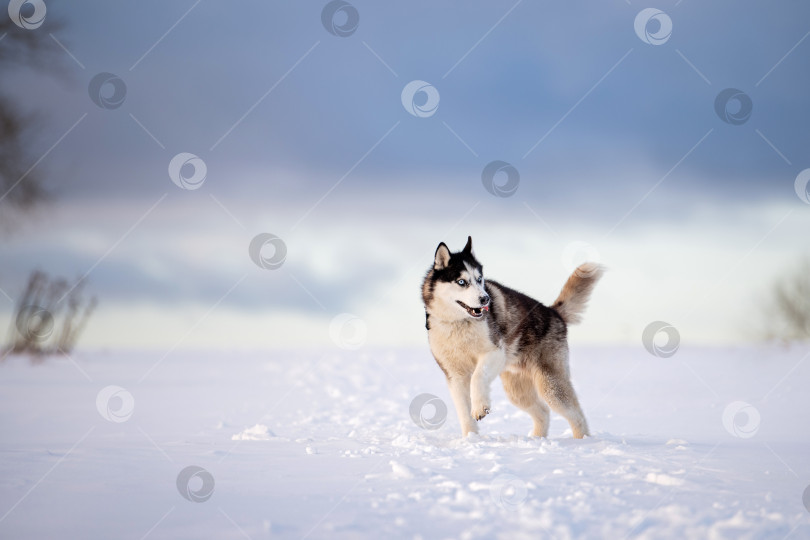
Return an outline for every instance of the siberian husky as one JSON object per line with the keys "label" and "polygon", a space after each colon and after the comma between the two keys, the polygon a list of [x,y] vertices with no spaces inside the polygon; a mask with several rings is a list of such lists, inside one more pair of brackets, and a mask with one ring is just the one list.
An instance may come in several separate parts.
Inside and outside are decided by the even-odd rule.
{"label": "siberian husky", "polygon": [[483,277],[483,269],[473,253],[471,236],[467,243],[462,252],[452,253],[443,242],[437,246],[433,264],[423,280],[422,290],[430,348],[435,359],[445,374],[461,426],[462,436],[478,432],[477,423],[490,413],[490,385],[499,374],[510,401],[532,417],[534,424],[530,436],[547,437],[549,425],[549,407],[567,419],[576,439],[589,434],[587,424],[570,379],[566,325],[578,323],[593,289],[605,269],[599,264],[585,263],[579,266],[568,279],[554,303],[549,307],[519,292]]}

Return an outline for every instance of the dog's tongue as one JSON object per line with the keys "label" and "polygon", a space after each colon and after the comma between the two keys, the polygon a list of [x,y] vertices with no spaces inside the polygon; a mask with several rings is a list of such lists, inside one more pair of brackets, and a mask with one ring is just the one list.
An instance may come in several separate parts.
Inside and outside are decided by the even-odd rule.
{"label": "dog's tongue", "polygon": [[488,306],[484,306],[482,309],[485,311],[489,311],[489,306],[487,305]]}

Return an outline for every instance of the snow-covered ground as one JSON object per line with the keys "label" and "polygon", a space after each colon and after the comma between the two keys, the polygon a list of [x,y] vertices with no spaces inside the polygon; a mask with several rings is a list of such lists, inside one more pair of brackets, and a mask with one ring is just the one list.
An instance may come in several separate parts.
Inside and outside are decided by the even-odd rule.
{"label": "snow-covered ground", "polygon": [[[810,492],[803,496],[810,483],[810,362],[807,348],[681,349],[671,358],[657,358],[642,348],[588,348],[572,345],[572,374],[594,436],[574,441],[564,420],[554,416],[549,439],[527,438],[531,420],[507,402],[499,382],[494,383],[493,413],[481,422],[481,435],[462,440],[443,377],[427,350],[222,352],[92,352],[32,365],[26,358],[8,358],[0,368],[0,538],[89,538],[93,539],[236,538],[810,538]],[[438,429],[422,429],[410,415],[411,403],[424,392],[439,397],[420,411],[426,424],[446,403],[448,418]]]}

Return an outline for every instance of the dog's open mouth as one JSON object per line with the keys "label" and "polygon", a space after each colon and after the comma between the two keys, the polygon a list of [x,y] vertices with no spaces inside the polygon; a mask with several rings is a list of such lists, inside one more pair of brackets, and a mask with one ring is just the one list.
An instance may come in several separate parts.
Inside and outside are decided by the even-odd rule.
{"label": "dog's open mouth", "polygon": [[457,303],[465,309],[472,318],[478,318],[482,317],[485,311],[489,311],[489,305],[487,305],[475,308],[468,306],[462,302],[457,300]]}

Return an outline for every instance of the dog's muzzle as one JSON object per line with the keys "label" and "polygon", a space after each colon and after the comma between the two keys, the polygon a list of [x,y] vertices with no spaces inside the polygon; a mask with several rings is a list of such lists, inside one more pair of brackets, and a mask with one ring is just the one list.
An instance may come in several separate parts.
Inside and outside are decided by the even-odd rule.
{"label": "dog's muzzle", "polygon": [[489,311],[489,305],[488,303],[482,306],[475,308],[469,306],[460,301],[456,302],[465,309],[471,317],[475,318],[479,318],[483,317],[485,311]]}

